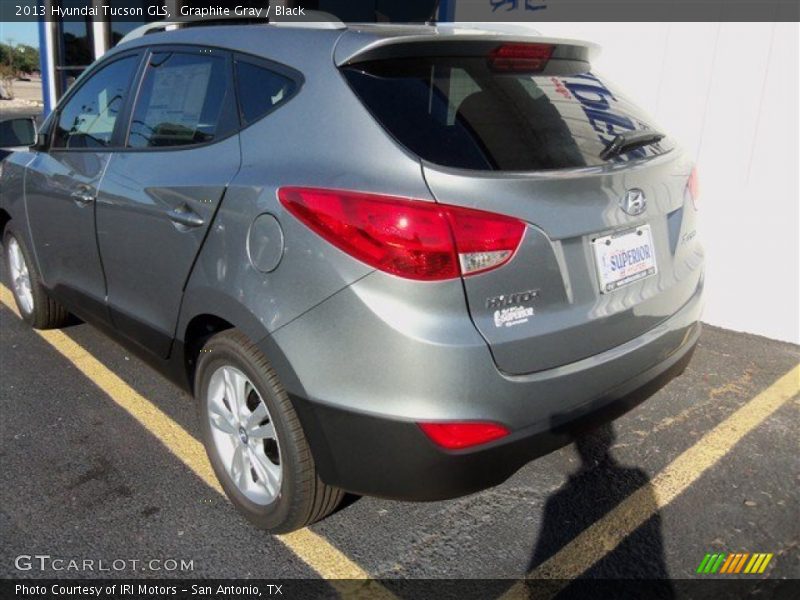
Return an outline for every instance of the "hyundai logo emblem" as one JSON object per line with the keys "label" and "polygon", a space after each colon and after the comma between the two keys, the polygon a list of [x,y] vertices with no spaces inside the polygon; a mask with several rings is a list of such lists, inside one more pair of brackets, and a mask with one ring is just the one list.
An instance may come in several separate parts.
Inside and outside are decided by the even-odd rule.
{"label": "hyundai logo emblem", "polygon": [[620,201],[620,205],[623,211],[629,215],[634,216],[640,215],[646,210],[647,206],[646,196],[641,189],[634,188],[627,191],[625,195]]}

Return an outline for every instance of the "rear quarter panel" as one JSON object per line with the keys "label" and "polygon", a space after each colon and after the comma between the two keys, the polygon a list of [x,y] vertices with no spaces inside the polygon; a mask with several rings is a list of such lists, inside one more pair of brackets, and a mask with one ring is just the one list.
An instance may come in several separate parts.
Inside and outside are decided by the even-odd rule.
{"label": "rear quarter panel", "polygon": [[[393,142],[354,95],[332,62],[330,41],[321,44],[319,37],[310,37],[302,52],[297,52],[298,39],[291,44],[292,53],[280,44],[259,51],[260,56],[293,68],[303,74],[304,82],[296,97],[241,132],[242,167],[228,189],[188,283],[179,328],[180,336],[193,316],[207,312],[215,314],[225,304],[238,321],[231,321],[255,341],[264,338],[374,270],[324,241],[282,208],[276,193],[283,186],[325,187],[404,196],[434,202],[422,175],[421,164]],[[263,213],[274,216],[280,225],[283,241],[277,268],[267,274],[256,269],[250,259],[254,240],[250,235],[254,220]]]}

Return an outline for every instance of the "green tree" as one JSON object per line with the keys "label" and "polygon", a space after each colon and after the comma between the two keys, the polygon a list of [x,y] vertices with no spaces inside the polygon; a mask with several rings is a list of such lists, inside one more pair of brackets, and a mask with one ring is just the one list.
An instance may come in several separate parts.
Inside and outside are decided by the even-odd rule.
{"label": "green tree", "polygon": [[17,69],[19,71],[28,73],[39,69],[40,65],[39,50],[35,47],[24,45],[18,45],[14,50],[14,65]]}
{"label": "green tree", "polygon": [[0,42],[0,65],[11,66],[13,53],[13,49],[6,44]]}
{"label": "green tree", "polygon": [[14,46],[0,43],[0,64],[4,65],[7,69],[17,73],[22,72],[31,72],[39,69],[39,52],[37,48],[22,44]]}

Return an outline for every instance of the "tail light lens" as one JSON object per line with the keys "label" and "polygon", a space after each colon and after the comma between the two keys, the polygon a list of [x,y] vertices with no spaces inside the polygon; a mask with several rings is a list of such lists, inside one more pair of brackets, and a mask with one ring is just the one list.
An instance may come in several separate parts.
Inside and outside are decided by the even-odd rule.
{"label": "tail light lens", "polygon": [[344,252],[382,271],[410,279],[431,281],[450,279],[494,269],[509,261],[521,242],[525,228],[524,223],[515,219],[482,211],[409,199],[347,191],[293,187],[279,189],[278,197],[284,207],[313,231]]}
{"label": "tail light lens", "polygon": [[699,178],[696,166],[692,170],[687,183],[687,190],[691,198],[695,210],[699,209],[699,197],[700,193],[699,184]]}
{"label": "tail light lens", "polygon": [[457,450],[472,447],[490,442],[507,436],[511,433],[506,427],[493,423],[469,422],[453,422],[449,423],[420,423],[419,426],[422,430],[435,444],[446,449]]}
{"label": "tail light lens", "polygon": [[495,48],[489,55],[489,65],[492,70],[504,72],[539,72],[544,70],[554,51],[554,46],[549,44],[525,43],[508,43]]}

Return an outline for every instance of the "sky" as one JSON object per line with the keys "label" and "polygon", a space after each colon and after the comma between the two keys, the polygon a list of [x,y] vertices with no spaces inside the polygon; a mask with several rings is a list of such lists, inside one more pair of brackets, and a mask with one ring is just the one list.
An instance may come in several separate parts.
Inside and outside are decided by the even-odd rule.
{"label": "sky", "polygon": [[15,44],[24,44],[37,47],[39,42],[38,37],[38,22],[0,22],[0,42],[8,43],[9,38],[13,40]]}

